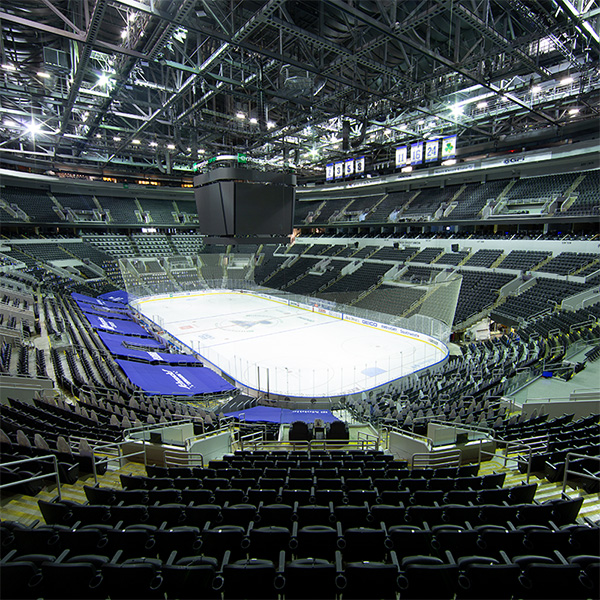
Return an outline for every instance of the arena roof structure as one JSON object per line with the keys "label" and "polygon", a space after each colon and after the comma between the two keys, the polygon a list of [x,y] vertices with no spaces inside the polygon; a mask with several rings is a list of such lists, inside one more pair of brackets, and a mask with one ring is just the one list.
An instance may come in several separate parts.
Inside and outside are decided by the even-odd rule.
{"label": "arena roof structure", "polygon": [[600,80],[598,27],[600,4],[597,0],[489,0],[457,1],[332,0],[4,0],[0,9],[2,33],[0,80],[0,162],[3,166],[49,170],[115,171],[191,176],[194,163],[220,153],[243,154],[276,167],[293,166],[300,175],[322,174],[325,164],[341,159],[350,152],[367,154],[373,161],[391,159],[396,145],[451,135],[459,135],[459,153],[495,151],[499,148],[597,136]]}

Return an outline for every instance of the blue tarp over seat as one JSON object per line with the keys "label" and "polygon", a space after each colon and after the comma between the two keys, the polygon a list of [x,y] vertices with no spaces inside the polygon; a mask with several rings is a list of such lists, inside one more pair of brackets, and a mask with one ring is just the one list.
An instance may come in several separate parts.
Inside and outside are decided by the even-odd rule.
{"label": "blue tarp over seat", "polygon": [[124,307],[123,302],[115,302],[108,300],[104,300],[85,295],[77,292],[72,292],[71,297],[77,302],[82,301],[91,304],[102,306],[109,308],[123,309]]}
{"label": "blue tarp over seat", "polygon": [[123,290],[114,290],[116,291],[108,292],[104,293],[98,296],[99,299],[104,300],[126,304],[128,304],[128,293]]}
{"label": "blue tarp over seat", "polygon": [[164,345],[151,338],[143,338],[113,334],[102,331],[97,331],[98,335],[109,351],[114,356],[124,358],[131,358],[153,363],[162,362],[169,364],[183,364],[188,363],[192,366],[202,366],[202,364],[195,356],[186,354],[173,354],[160,351],[166,349]]}
{"label": "blue tarp over seat", "polygon": [[264,422],[289,424],[295,421],[302,421],[308,423],[313,423],[315,419],[319,418],[328,423],[341,420],[336,417],[328,410],[295,410],[278,408],[261,406],[257,406],[246,410],[231,412],[226,414],[227,417],[240,418],[245,419],[246,422]]}
{"label": "blue tarp over seat", "polygon": [[82,311],[91,313],[104,315],[108,314],[109,316],[113,315],[117,315],[117,318],[130,318],[132,314],[127,306],[123,306],[119,309],[112,307],[106,307],[99,305],[90,304],[86,302],[82,301],[76,301],[77,304]]}
{"label": "blue tarp over seat", "polygon": [[148,331],[131,319],[111,318],[90,313],[84,313],[93,328],[107,330],[122,334],[142,336],[149,336]]}
{"label": "blue tarp over seat", "polygon": [[145,393],[152,394],[183,395],[188,396],[233,391],[234,387],[213,371],[205,367],[200,367],[161,365],[152,365],[143,363],[117,359],[116,361],[133,384],[141,388]]}

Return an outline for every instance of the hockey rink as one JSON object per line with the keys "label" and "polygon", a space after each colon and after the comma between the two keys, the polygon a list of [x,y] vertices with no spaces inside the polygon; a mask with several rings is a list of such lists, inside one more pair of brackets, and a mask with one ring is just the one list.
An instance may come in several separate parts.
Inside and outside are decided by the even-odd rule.
{"label": "hockey rink", "polygon": [[325,310],[314,306],[299,304],[254,292],[222,290],[205,291],[141,298],[131,303],[134,308],[246,388],[289,397],[331,397],[366,391],[445,360],[449,352],[444,344],[428,336]]}

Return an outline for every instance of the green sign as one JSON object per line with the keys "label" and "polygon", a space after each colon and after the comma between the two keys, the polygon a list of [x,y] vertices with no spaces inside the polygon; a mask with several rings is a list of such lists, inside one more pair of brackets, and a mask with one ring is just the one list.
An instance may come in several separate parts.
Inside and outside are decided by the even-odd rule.
{"label": "green sign", "polygon": [[214,163],[217,159],[217,157],[213,157],[209,158],[207,162],[210,164],[210,163]]}
{"label": "green sign", "polygon": [[246,155],[242,153],[238,153],[237,155],[237,159],[238,163],[247,163],[247,155]]}

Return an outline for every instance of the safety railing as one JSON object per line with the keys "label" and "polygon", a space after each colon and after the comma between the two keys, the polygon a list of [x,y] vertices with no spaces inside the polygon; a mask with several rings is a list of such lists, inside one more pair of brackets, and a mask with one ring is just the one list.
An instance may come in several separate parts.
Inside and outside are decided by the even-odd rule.
{"label": "safety railing", "polygon": [[409,462],[410,469],[415,469],[431,467],[435,468],[459,466],[462,464],[462,450],[457,448],[453,449],[438,451],[434,451],[430,453],[417,453],[412,456]]}
{"label": "safety railing", "polygon": [[204,467],[204,458],[203,454],[195,452],[187,452],[183,453],[172,450],[164,450],[164,461],[166,467],[175,466],[193,467],[194,466]]}
{"label": "safety railing", "polygon": [[49,477],[54,477],[56,481],[58,500],[61,500],[61,492],[60,479],[58,467],[58,461],[56,456],[52,454],[49,454],[30,458],[7,462],[3,462],[2,466],[9,469],[20,464],[43,461],[48,458],[52,460],[54,471],[53,473],[46,473],[7,483],[0,484],[0,490],[31,482],[51,478]]}
{"label": "safety railing", "polygon": [[382,428],[382,434],[385,446],[389,449],[389,437],[390,433],[396,433],[407,436],[420,441],[426,443],[428,448],[433,448],[433,440],[425,435],[418,434],[413,431],[408,430],[392,425],[387,425]]}
{"label": "safety railing", "polygon": [[478,464],[481,464],[484,455],[487,456],[493,457],[497,456],[495,448],[493,452],[483,449],[483,442],[486,441],[495,442],[495,447],[499,444],[504,445],[504,460],[503,464],[504,468],[507,468],[508,462],[513,461],[518,464],[522,457],[520,454],[516,457],[511,457],[508,455],[512,452],[525,450],[527,461],[526,482],[529,483],[531,472],[532,457],[536,448],[532,445],[516,441],[507,441],[494,438],[490,438],[489,440],[480,440],[478,451]]}
{"label": "safety railing", "polygon": [[581,458],[594,460],[600,464],[600,457],[596,456],[591,456],[568,452],[565,458],[565,463],[562,488],[562,493],[565,493],[567,482],[569,475],[576,475],[574,476],[600,482],[600,477],[588,472],[583,472],[576,470],[569,469],[569,462],[573,459]]}

